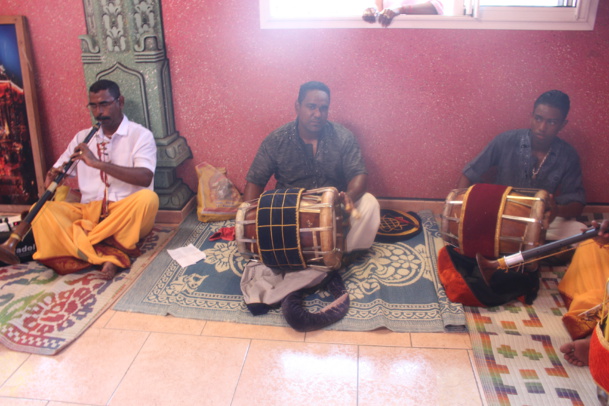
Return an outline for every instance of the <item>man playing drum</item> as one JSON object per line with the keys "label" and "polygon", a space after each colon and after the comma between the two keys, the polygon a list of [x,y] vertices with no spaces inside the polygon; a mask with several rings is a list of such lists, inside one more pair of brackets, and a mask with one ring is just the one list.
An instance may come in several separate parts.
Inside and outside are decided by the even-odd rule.
{"label": "man playing drum", "polygon": [[307,82],[300,87],[298,98],[295,104],[296,120],[281,127],[268,135],[262,143],[247,174],[244,195],[244,201],[255,199],[260,196],[272,175],[277,179],[276,189],[295,188],[313,189],[332,186],[339,190],[348,214],[355,208],[359,215],[350,217],[350,230],[346,238],[345,251],[367,250],[373,243],[380,221],[380,210],[378,202],[367,190],[367,172],[358,143],[352,133],[341,125],[327,120],[330,102],[330,89],[322,82]]}
{"label": "man playing drum", "polygon": [[493,183],[514,187],[543,189],[552,194],[546,219],[550,225],[546,236],[547,240],[556,240],[580,233],[585,225],[569,219],[580,215],[586,203],[579,158],[575,149],[562,139],[558,138],[558,134],[568,123],[567,117],[570,107],[569,95],[557,90],[552,90],[542,94],[535,102],[529,129],[521,129],[504,132],[493,139],[477,157],[465,166],[457,187],[465,188],[475,183],[480,183],[489,169],[495,167],[497,171]]}
{"label": "man playing drum", "polygon": [[[308,190],[334,186],[339,192],[349,219],[349,229],[345,242],[345,253],[355,253],[372,247],[380,222],[380,207],[375,197],[367,192],[367,172],[358,143],[352,133],[340,124],[328,121],[330,101],[330,90],[324,83],[312,81],[301,85],[295,107],[296,119],[272,132],[263,141],[246,176],[247,181],[244,192],[244,201],[259,199],[272,175],[277,180],[276,189],[301,188]],[[246,267],[242,280],[242,289],[247,303],[258,301],[265,294],[258,289],[270,289],[280,298],[303,287],[315,286],[324,279],[327,273],[309,268],[298,272],[302,287],[283,282],[283,273],[273,271],[261,264],[250,263]]]}

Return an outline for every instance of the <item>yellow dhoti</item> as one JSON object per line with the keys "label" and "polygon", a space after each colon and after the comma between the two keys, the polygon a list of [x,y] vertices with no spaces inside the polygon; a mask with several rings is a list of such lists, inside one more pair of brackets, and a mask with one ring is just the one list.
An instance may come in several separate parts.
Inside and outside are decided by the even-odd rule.
{"label": "yellow dhoti", "polygon": [[580,244],[576,251],[565,275],[559,284],[558,288],[569,310],[563,317],[563,322],[573,340],[589,336],[596,326],[598,319],[588,320],[578,315],[583,312],[601,304],[604,298],[606,281],[609,277],[609,247],[600,247],[597,243],[591,241]]}
{"label": "yellow dhoti", "polygon": [[92,265],[100,265],[108,261],[123,269],[131,265],[130,256],[137,256],[136,243],[152,230],[160,201],[154,191],[143,189],[117,202],[110,202],[109,207],[109,215],[100,223],[102,201],[86,203],[47,202],[34,220],[32,226],[37,249],[33,259],[45,264],[60,274],[66,274],[78,271]]}

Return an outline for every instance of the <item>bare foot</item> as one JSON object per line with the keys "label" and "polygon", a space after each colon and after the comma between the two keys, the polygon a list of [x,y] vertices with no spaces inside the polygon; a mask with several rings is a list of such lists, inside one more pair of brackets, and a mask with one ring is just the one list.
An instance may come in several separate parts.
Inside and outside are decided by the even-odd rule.
{"label": "bare foot", "polygon": [[112,280],[118,270],[118,267],[114,264],[110,262],[105,262],[102,267],[101,272],[101,278],[107,280]]}
{"label": "bare foot", "polygon": [[564,353],[564,359],[571,364],[577,366],[584,366],[588,365],[589,350],[590,344],[590,336],[585,338],[581,339],[565,344],[560,347],[560,351]]}
{"label": "bare foot", "polygon": [[375,8],[367,8],[364,12],[362,16],[363,20],[369,23],[376,23],[377,11]]}

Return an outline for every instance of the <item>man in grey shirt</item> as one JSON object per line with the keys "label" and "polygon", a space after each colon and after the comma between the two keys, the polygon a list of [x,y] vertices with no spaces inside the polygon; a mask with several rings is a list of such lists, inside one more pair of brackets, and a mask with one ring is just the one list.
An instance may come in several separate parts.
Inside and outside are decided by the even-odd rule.
{"label": "man in grey shirt", "polygon": [[373,243],[380,221],[380,210],[378,202],[367,190],[367,172],[359,146],[353,134],[342,125],[328,121],[328,116],[330,101],[330,89],[322,82],[307,82],[300,87],[298,98],[295,104],[296,120],[285,125],[269,134],[262,143],[246,176],[247,181],[244,193],[244,201],[256,199],[260,196],[272,175],[277,179],[276,189],[303,188],[308,190],[323,187],[332,186],[338,188],[348,213],[354,206],[357,210],[359,218],[350,218],[350,229],[345,242],[345,251],[368,249]]}
{"label": "man in grey shirt", "polygon": [[480,182],[489,169],[496,168],[496,176],[493,183],[514,187],[543,189],[551,194],[547,219],[551,224],[546,237],[551,240],[561,239],[580,232],[584,225],[578,222],[565,220],[580,215],[586,203],[579,157],[574,147],[558,137],[558,133],[568,124],[567,115],[570,108],[569,96],[557,89],[543,93],[535,102],[529,129],[512,130],[501,134],[494,138],[478,156],[465,166],[457,187],[462,188]]}
{"label": "man in grey shirt", "polygon": [[[352,133],[340,124],[329,122],[330,89],[322,82],[307,82],[301,86],[295,106],[296,119],[269,134],[262,143],[247,174],[244,201],[258,199],[272,176],[277,179],[276,189],[303,188],[307,190],[331,186],[338,189],[347,213],[353,213],[349,219],[350,228],[345,240],[345,252],[366,250],[372,246],[380,223],[380,208],[377,199],[367,192],[367,172],[358,143]],[[291,301],[282,301],[287,296],[294,298],[299,290],[319,285],[330,274],[326,271],[311,267],[295,272],[283,272],[271,269],[260,263],[248,262],[242,276],[241,287],[247,307],[255,314],[266,311],[264,306],[282,302],[284,306]],[[327,324],[341,317],[344,313],[320,322],[317,315],[309,315],[310,322],[306,329]],[[300,323],[299,316],[295,316],[292,305],[288,305],[283,311],[290,324],[295,328],[292,319]],[[331,284],[339,280],[344,291],[340,277],[330,276]],[[341,308],[346,312],[347,306],[343,303]],[[342,295],[334,304],[345,299]],[[319,312],[322,319],[325,312]]]}

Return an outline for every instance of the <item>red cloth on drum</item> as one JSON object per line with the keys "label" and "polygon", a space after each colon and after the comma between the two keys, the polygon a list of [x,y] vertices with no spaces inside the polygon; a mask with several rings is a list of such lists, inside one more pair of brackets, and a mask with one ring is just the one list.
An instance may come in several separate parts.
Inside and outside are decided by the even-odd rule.
{"label": "red cloth on drum", "polygon": [[505,203],[505,196],[512,188],[507,186],[487,184],[477,184],[471,187],[464,199],[463,203],[464,209],[460,220],[462,225],[461,234],[459,240],[461,244],[462,254],[469,257],[475,257],[477,252],[486,257],[497,257],[499,253],[495,252],[497,230],[499,225],[498,221],[503,210],[503,206]]}
{"label": "red cloth on drum", "polygon": [[609,392],[609,343],[603,335],[601,323],[598,323],[591,336],[589,356],[589,366],[591,374],[596,383],[605,391]]}
{"label": "red cloth on drum", "polygon": [[474,307],[489,307],[502,305],[513,300],[517,300],[530,305],[536,297],[539,287],[539,278],[537,273],[511,271],[507,272],[495,272],[488,283],[483,278],[475,259],[463,255],[451,246],[445,246],[440,251],[438,257],[438,270],[440,279],[445,289],[447,296],[451,301]]}
{"label": "red cloth on drum", "polygon": [[440,251],[438,257],[438,271],[440,280],[444,287],[446,294],[450,301],[456,303],[460,303],[466,306],[479,307],[486,307],[483,303],[478,300],[460,273],[456,269],[445,246]]}

